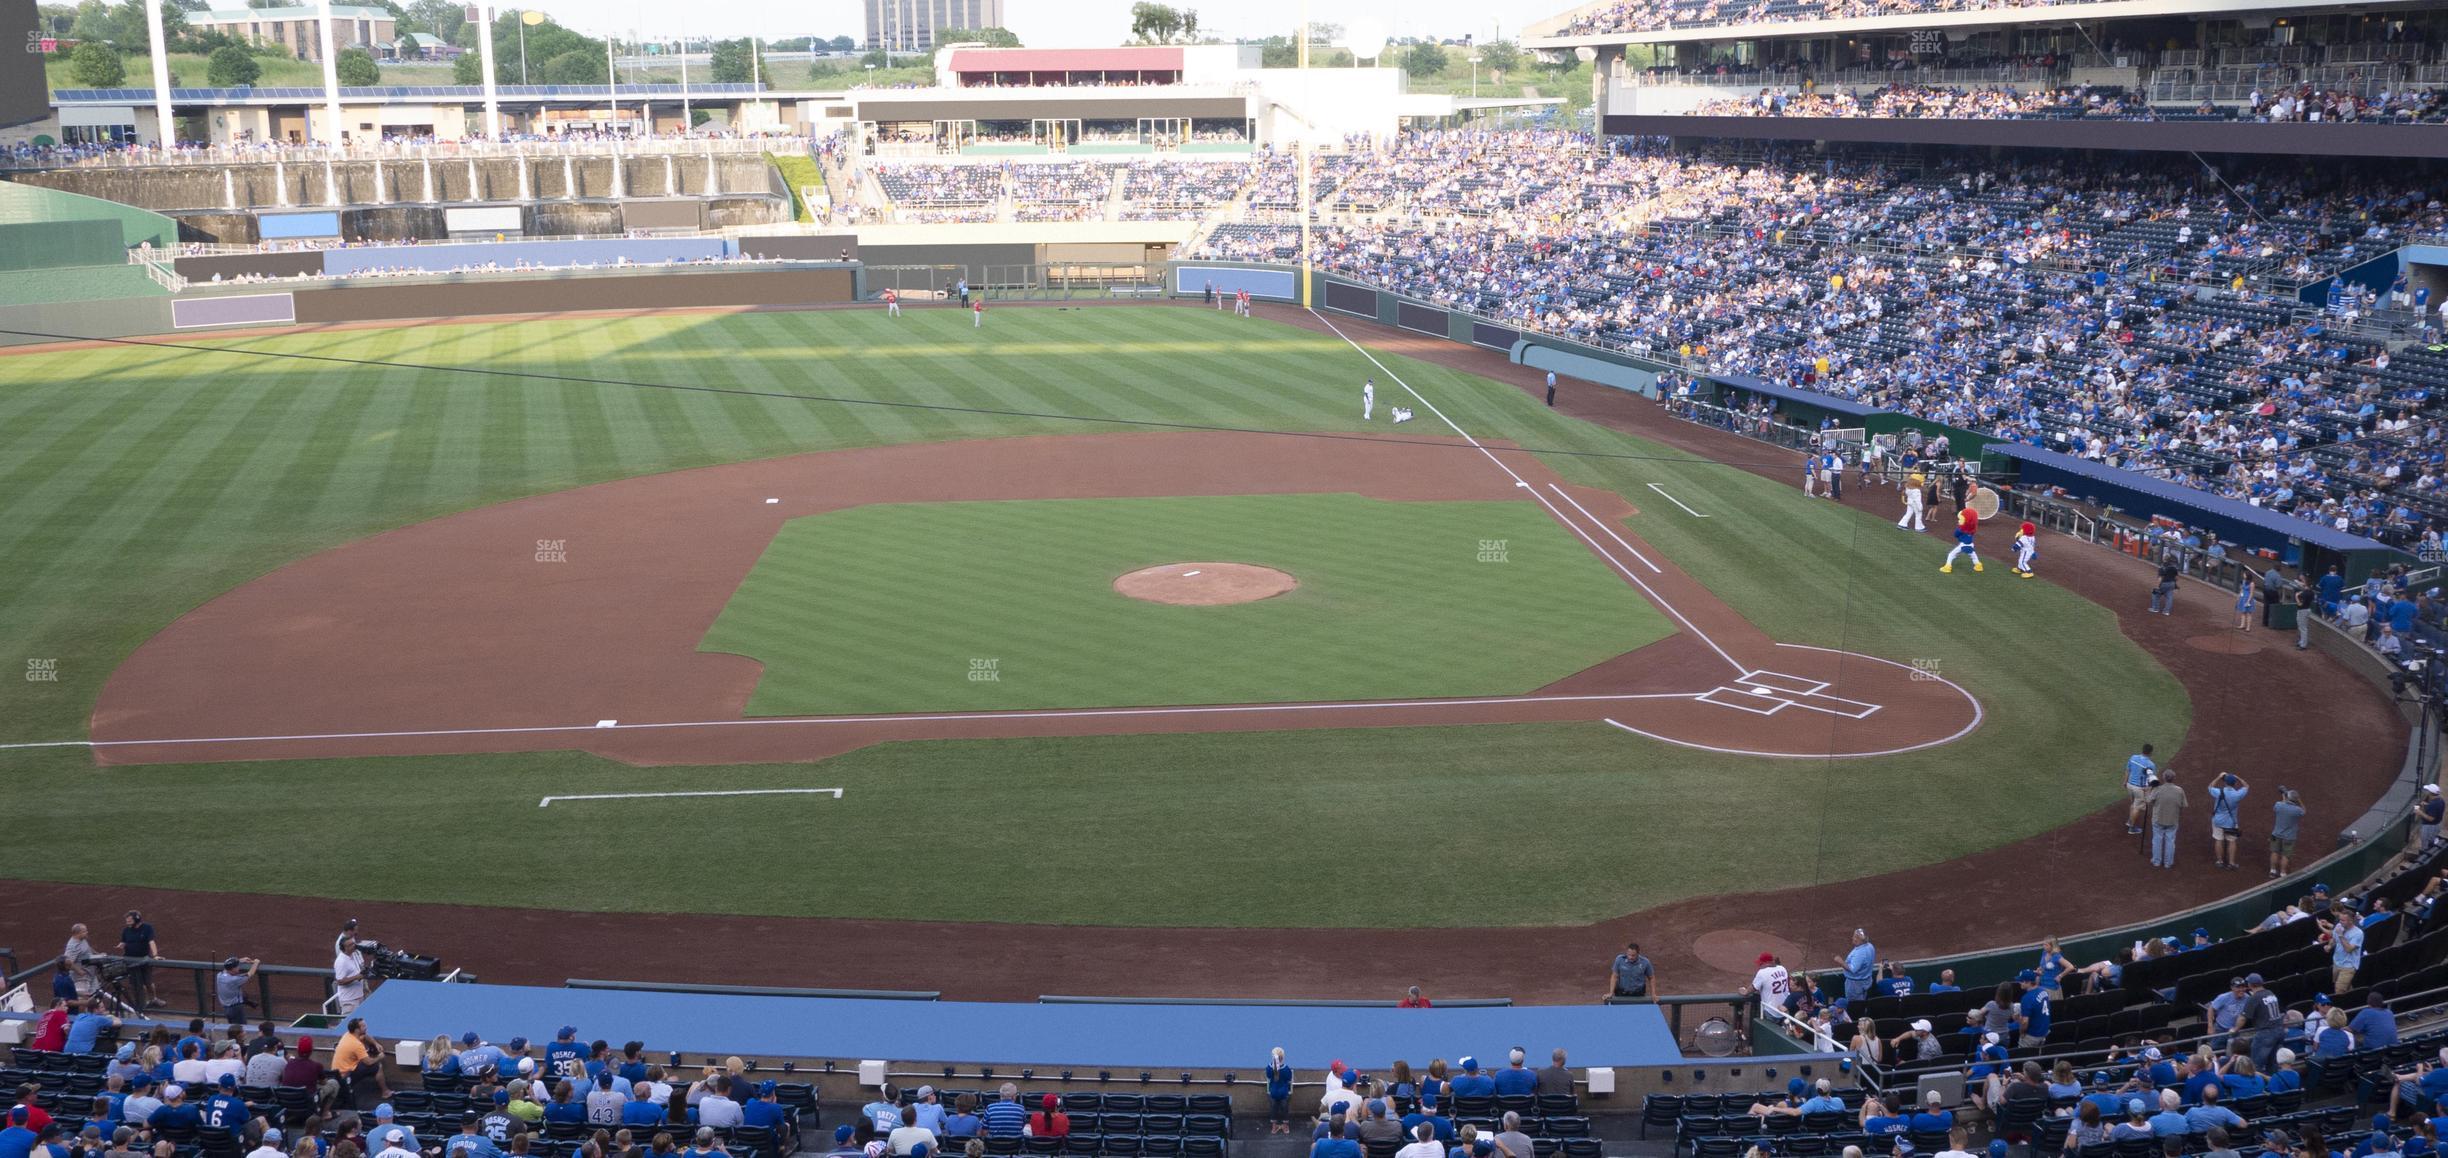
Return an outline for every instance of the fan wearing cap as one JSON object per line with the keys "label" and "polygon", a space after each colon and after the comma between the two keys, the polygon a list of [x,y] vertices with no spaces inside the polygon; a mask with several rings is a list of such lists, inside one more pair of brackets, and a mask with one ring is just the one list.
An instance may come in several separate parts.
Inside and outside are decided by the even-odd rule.
{"label": "fan wearing cap", "polygon": [[786,1154],[795,1153],[797,1149],[795,1133],[791,1130],[790,1115],[777,1103],[777,1084],[771,1080],[763,1080],[751,1089],[749,1099],[742,1104],[742,1124],[747,1127],[771,1130],[782,1143],[782,1152]]}
{"label": "fan wearing cap", "polygon": [[397,1123],[394,1107],[387,1102],[377,1106],[374,1112],[375,1123],[368,1136],[372,1144],[378,1147],[397,1146],[414,1154],[422,1152],[422,1144],[414,1131],[403,1125]]}
{"label": "fan wearing cap", "polygon": [[198,1110],[200,1130],[235,1137],[253,1117],[253,1113],[240,1095],[237,1076],[225,1074],[220,1077],[201,1100]]}
{"label": "fan wearing cap", "polygon": [[392,1126],[387,1133],[383,1130],[377,1130],[369,1139],[379,1148],[373,1158],[420,1158],[421,1152],[417,1147],[414,1136],[401,1127]]}
{"label": "fan wearing cap", "polygon": [[1459,1062],[1462,1073],[1451,1080],[1450,1087],[1452,1095],[1457,1098],[1472,1098],[1493,1097],[1497,1091],[1493,1078],[1481,1072],[1478,1060],[1473,1055],[1464,1055]]}
{"label": "fan wearing cap", "polygon": [[941,1137],[944,1132],[947,1113],[935,1088],[930,1085],[921,1085],[917,1090],[909,1116],[915,1124]]}
{"label": "fan wearing cap", "polygon": [[543,1060],[543,1069],[546,1074],[575,1080],[584,1073],[585,1048],[576,1041],[577,1031],[576,1026],[564,1025],[556,1032],[554,1040],[545,1046]]}
{"label": "fan wearing cap", "polygon": [[1956,1116],[1945,1106],[1944,1097],[1937,1089],[1926,1091],[1921,1108],[1913,1114],[1910,1120],[1911,1131],[1916,1134],[1945,1134],[1953,1128]]}
{"label": "fan wearing cap", "polygon": [[182,1137],[201,1130],[201,1116],[197,1108],[189,1102],[186,1087],[173,1082],[164,1088],[162,1108],[154,1112],[148,1124],[156,1133]]}
{"label": "fan wearing cap", "polygon": [[1774,1021],[1774,1013],[1782,1013],[1787,1007],[1790,990],[1790,980],[1788,972],[1773,952],[1762,952],[1757,959],[1757,968],[1750,984],[1742,991],[1747,995],[1757,995],[1764,1015]]}
{"label": "fan wearing cap", "polygon": [[2419,837],[2422,848],[2426,850],[2438,844],[2443,817],[2448,817],[2448,799],[2443,798],[2441,786],[2436,783],[2426,783],[2422,788],[2416,811],[2419,827]]}
{"label": "fan wearing cap", "polygon": [[[280,1128],[270,1127],[263,1131],[257,1148],[248,1152],[244,1158],[287,1158],[287,1154],[282,1145],[285,1139],[285,1133]],[[376,1158],[385,1158],[378,1154]]]}
{"label": "fan wearing cap", "polygon": [[461,1048],[457,1056],[460,1073],[467,1078],[477,1078],[490,1074],[497,1069],[505,1054],[501,1048],[481,1040],[473,1030],[463,1033],[460,1039]]}
{"label": "fan wearing cap", "polygon": [[1932,1024],[1926,1019],[1918,1019],[1911,1022],[1907,1030],[1893,1039],[1890,1044],[1900,1062],[1921,1062],[1934,1061],[1944,1053],[1944,1045],[1935,1037]]}

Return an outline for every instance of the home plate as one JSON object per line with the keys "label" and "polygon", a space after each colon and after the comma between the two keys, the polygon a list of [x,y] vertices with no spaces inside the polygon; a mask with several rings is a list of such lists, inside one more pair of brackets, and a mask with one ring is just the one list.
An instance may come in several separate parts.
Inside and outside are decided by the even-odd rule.
{"label": "home plate", "polygon": [[1752,694],[1760,696],[1771,696],[1775,694],[1771,689],[1764,687],[1750,687],[1746,689]]}

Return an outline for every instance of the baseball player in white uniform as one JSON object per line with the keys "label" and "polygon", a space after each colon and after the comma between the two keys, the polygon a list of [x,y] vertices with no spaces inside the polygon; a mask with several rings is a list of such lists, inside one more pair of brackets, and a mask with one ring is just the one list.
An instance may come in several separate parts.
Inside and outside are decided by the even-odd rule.
{"label": "baseball player in white uniform", "polygon": [[1749,987],[1758,996],[1763,1017],[1772,1017],[1771,1011],[1781,1012],[1786,1009],[1790,988],[1789,972],[1772,953],[1763,952],[1758,959],[1759,966]]}
{"label": "baseball player in white uniform", "polygon": [[1374,396],[1373,375],[1364,382],[1363,391],[1363,421],[1371,420],[1373,414]]}
{"label": "baseball player in white uniform", "polygon": [[1926,529],[1924,518],[1924,476],[1916,469],[1905,478],[1902,493],[1905,509],[1896,526],[1923,533]]}

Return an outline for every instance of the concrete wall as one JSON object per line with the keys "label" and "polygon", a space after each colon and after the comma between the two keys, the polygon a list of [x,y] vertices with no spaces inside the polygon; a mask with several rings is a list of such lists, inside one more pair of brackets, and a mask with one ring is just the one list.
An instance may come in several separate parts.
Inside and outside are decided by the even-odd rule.
{"label": "concrete wall", "polygon": [[765,195],[772,191],[769,164],[759,157],[725,155],[712,158],[668,155],[622,158],[616,184],[612,155],[436,160],[356,160],[311,164],[188,165],[55,170],[20,174],[18,180],[159,211],[597,199],[617,197]]}
{"label": "concrete wall", "polygon": [[129,337],[170,331],[170,296],[155,297],[20,305],[0,305],[0,346],[35,344],[56,340],[42,335],[63,334],[87,338]]}

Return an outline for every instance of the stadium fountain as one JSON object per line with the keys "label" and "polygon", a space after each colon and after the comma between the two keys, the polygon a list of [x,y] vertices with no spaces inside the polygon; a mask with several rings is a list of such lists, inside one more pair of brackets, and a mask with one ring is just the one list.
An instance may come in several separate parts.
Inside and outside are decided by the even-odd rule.
{"label": "stadium fountain", "polygon": [[678,196],[679,192],[676,175],[676,166],[672,155],[667,153],[664,157],[664,165],[666,180],[666,196]]}
{"label": "stadium fountain", "polygon": [[522,204],[532,200],[531,175],[531,163],[522,150],[513,162],[518,178],[517,197]]}
{"label": "stadium fountain", "polygon": [[383,169],[380,161],[376,161],[372,163],[373,193],[373,200],[375,205],[379,206],[388,204],[388,199]]}
{"label": "stadium fountain", "polygon": [[290,204],[285,174],[285,162],[276,159],[274,163],[274,182],[276,193],[276,206],[285,207]]}
{"label": "stadium fountain", "polygon": [[481,199],[479,192],[479,177],[475,159],[471,157],[466,160],[468,190],[465,200],[476,201]]}
{"label": "stadium fountain", "polygon": [[431,157],[424,157],[422,161],[422,200],[429,205],[437,202],[436,192]]}
{"label": "stadium fountain", "polygon": [[223,172],[224,208],[233,211],[238,209],[236,185],[233,169],[225,168]]}
{"label": "stadium fountain", "polygon": [[715,155],[709,151],[706,155],[707,166],[706,177],[706,187],[701,195],[708,197],[718,196],[720,192],[719,170]]}
{"label": "stadium fountain", "polygon": [[612,153],[610,161],[611,175],[611,197],[615,200],[623,199],[625,182],[624,177],[625,159],[616,147]]}
{"label": "stadium fountain", "polygon": [[573,157],[564,155],[563,178],[564,183],[563,198],[567,200],[576,200],[578,195]]}
{"label": "stadium fountain", "polygon": [[344,204],[339,194],[333,161],[327,157],[323,163],[323,172],[326,184],[325,204],[330,207],[338,207]]}

